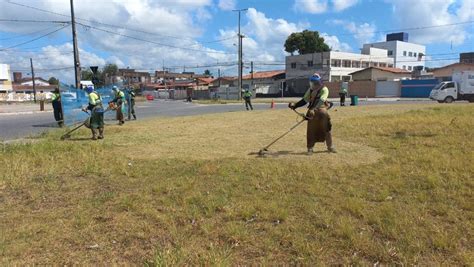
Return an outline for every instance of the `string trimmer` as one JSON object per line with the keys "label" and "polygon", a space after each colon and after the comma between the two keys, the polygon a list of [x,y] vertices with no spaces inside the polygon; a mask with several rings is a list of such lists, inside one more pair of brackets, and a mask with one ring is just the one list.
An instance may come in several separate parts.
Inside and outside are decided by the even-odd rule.
{"label": "string trimmer", "polygon": [[274,140],[269,144],[260,150],[258,153],[259,156],[263,156],[268,153],[268,151],[269,147],[276,143],[278,141],[282,138],[288,134],[296,128],[306,120],[307,120],[307,116],[295,110],[292,110],[299,116],[303,118],[303,120],[299,121],[286,132]]}
{"label": "string trimmer", "polygon": [[[61,140],[64,140],[70,138],[71,136],[70,134],[75,131],[84,126],[87,128],[90,128],[90,119],[91,114],[88,112],[84,110],[81,110],[90,116],[84,120],[85,121],[81,123],[77,126],[63,135],[62,137],[61,135]],[[112,110],[116,109],[116,106],[112,103],[110,103],[107,108],[104,112],[105,113],[110,110]]]}

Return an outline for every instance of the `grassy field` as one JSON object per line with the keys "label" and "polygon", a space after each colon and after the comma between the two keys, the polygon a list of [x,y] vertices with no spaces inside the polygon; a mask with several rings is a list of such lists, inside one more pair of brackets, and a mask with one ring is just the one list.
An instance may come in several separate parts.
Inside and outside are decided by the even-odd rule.
{"label": "grassy field", "polygon": [[107,126],[105,140],[91,142],[87,130],[79,131],[68,141],[58,141],[63,131],[55,131],[40,137],[32,144],[3,145],[0,157],[0,256],[2,265],[123,263],[158,266],[168,265],[331,264],[349,264],[472,265],[474,261],[473,244],[474,105],[425,104],[421,105],[364,106],[340,108],[332,112],[334,141],[339,154],[327,154],[322,143],[317,146],[318,153],[310,157],[305,155],[305,126],[301,126],[272,148],[272,154],[266,158],[258,158],[254,153],[297,122],[294,113],[288,110],[272,110],[157,119],[127,123],[123,126]]}

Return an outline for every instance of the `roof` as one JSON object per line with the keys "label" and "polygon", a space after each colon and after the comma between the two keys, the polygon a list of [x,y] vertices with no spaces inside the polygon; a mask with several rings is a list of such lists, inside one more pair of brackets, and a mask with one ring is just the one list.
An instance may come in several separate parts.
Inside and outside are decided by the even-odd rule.
{"label": "roof", "polygon": [[[29,85],[12,84],[12,88],[15,92],[16,91],[33,90],[33,86]],[[36,91],[38,92],[42,90],[53,90],[57,87],[59,87],[56,85],[40,86],[36,85],[38,86],[35,86]]]}
{"label": "roof", "polygon": [[[30,81],[32,81],[32,77],[28,77],[20,79],[17,83],[22,83]],[[44,82],[49,84],[49,81],[44,79],[40,77],[35,77],[35,80],[40,80]]]}
{"label": "roof", "polygon": [[357,73],[374,69],[383,71],[398,74],[411,74],[411,72],[403,69],[398,68],[386,67],[376,67],[372,66],[361,70],[350,73],[350,75]]}
{"label": "roof", "polygon": [[443,69],[455,67],[459,66],[474,67],[474,64],[472,63],[455,63],[451,64],[441,67],[435,69],[432,71],[435,71]]}
{"label": "roof", "polygon": [[200,77],[196,79],[202,84],[208,84],[212,83],[215,79],[214,78],[206,77]]}
{"label": "roof", "polygon": [[252,78],[252,74],[249,74],[242,77],[242,79],[261,79],[272,78],[279,75],[285,74],[285,70],[275,70],[271,71],[254,72]]}

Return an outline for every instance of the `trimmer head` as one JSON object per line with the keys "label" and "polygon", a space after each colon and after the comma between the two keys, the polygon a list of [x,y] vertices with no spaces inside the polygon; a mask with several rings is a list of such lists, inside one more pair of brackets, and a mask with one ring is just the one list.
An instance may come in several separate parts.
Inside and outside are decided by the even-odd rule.
{"label": "trimmer head", "polygon": [[264,148],[262,149],[258,152],[259,157],[260,156],[264,156],[268,154],[269,153],[268,149]]}
{"label": "trimmer head", "polygon": [[71,136],[68,134],[66,134],[62,136],[61,137],[60,139],[62,140],[69,139]]}

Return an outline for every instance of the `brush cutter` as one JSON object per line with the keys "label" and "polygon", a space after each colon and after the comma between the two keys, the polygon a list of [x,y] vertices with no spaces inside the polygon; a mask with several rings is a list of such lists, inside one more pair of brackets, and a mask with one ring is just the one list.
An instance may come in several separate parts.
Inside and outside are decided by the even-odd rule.
{"label": "brush cutter", "polygon": [[[61,140],[63,140],[67,139],[71,137],[71,133],[77,130],[83,126],[87,127],[85,128],[90,128],[90,124],[91,114],[88,112],[84,110],[81,110],[84,112],[88,114],[90,116],[84,120],[85,121],[81,123],[77,126],[63,135],[62,137],[61,135]],[[105,113],[108,111],[116,109],[116,105],[115,107],[114,103],[109,103],[108,107],[107,108],[104,112]]]}
{"label": "brush cutter", "polygon": [[260,150],[258,153],[259,156],[263,156],[267,153],[270,146],[271,146],[288,134],[296,128],[306,120],[307,120],[307,116],[302,113],[297,112],[299,111],[293,110],[299,116],[303,118],[303,120],[299,121],[286,132],[274,140],[269,144]]}
{"label": "brush cutter", "polygon": [[70,138],[71,136],[70,134],[75,131],[82,127],[83,126],[87,126],[85,127],[90,128],[90,113],[87,112],[87,111],[81,110],[84,112],[88,114],[89,116],[84,121],[74,128],[63,135],[60,139],[63,140]]}

